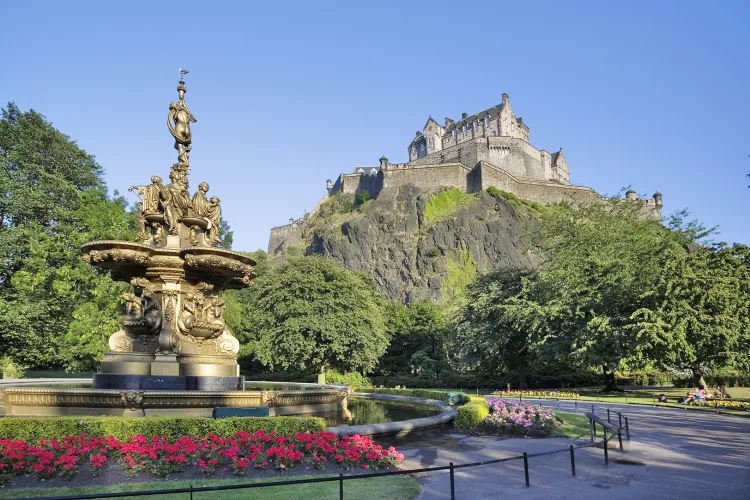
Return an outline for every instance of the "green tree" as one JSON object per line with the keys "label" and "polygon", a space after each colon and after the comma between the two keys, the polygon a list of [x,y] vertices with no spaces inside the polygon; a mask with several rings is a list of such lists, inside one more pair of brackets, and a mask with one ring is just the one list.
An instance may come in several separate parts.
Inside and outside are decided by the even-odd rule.
{"label": "green tree", "polygon": [[661,272],[665,252],[676,243],[673,234],[656,218],[644,217],[644,207],[641,203],[619,200],[612,200],[606,203],[576,207],[560,206],[545,211],[542,219],[541,242],[550,259],[539,270],[534,279],[525,281],[524,289],[509,308],[509,314],[532,327],[548,353],[568,356],[582,367],[602,367],[607,391],[615,388],[614,373],[625,359],[634,365],[645,360],[649,342],[638,334],[639,329],[633,315],[641,306],[643,299],[653,293],[654,284]]}
{"label": "green tree", "polygon": [[33,111],[23,112],[10,102],[0,117],[0,271],[0,352],[27,366],[42,367],[64,364],[72,346],[65,340],[76,315],[75,332],[85,322],[95,329],[102,312],[115,308],[120,294],[105,297],[100,291],[114,285],[108,276],[93,269],[82,260],[78,247],[86,241],[111,238],[130,239],[134,233],[134,220],[128,215],[123,198],[109,199],[102,177],[102,170],[93,157],[78,147],[75,142],[57,130],[41,115]]}
{"label": "green tree", "polygon": [[712,371],[743,360],[742,356],[748,344],[750,325],[748,314],[750,307],[750,248],[738,244],[728,248],[719,245],[708,247],[693,245],[689,251],[681,247],[669,249],[653,295],[646,306],[633,313],[639,324],[639,334],[647,339],[650,346],[649,357],[665,367],[691,371],[695,385],[706,387],[704,376]]}
{"label": "green tree", "polygon": [[388,345],[383,316],[383,300],[376,290],[373,282],[362,274],[346,270],[334,261],[321,257],[292,258],[256,279],[254,295],[255,303],[251,313],[251,321],[257,332],[255,355],[265,365],[273,369],[295,368],[301,371],[321,374],[323,379],[326,368],[340,372],[358,371],[365,374],[374,368]]}
{"label": "green tree", "polygon": [[[517,302],[524,290],[524,286],[529,279],[533,280],[536,275],[533,271],[523,269],[503,268],[482,276],[467,288],[467,301],[458,313],[456,323],[456,329],[461,352],[465,362],[474,369],[491,378],[495,378],[512,369],[518,373],[521,390],[528,387],[527,374],[529,365],[539,346],[540,339],[537,334],[540,325],[532,307],[524,308],[518,307]],[[533,306],[527,289],[524,306]]]}
{"label": "green tree", "polygon": [[449,323],[446,314],[441,307],[429,301],[406,304],[393,302],[386,305],[386,329],[391,340],[387,350],[380,361],[378,372],[383,375],[408,374],[435,377],[448,366]]}

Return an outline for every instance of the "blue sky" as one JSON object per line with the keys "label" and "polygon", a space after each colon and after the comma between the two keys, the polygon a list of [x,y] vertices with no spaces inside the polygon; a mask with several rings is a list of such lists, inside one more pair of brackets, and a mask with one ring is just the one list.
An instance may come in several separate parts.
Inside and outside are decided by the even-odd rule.
{"label": "blue sky", "polygon": [[0,77],[0,100],[39,111],[101,162],[110,188],[125,192],[130,185],[147,183],[151,174],[167,175],[176,155],[166,123],[169,102],[176,99],[177,67],[189,68],[187,101],[194,115],[191,189],[204,180],[210,183],[210,194],[221,197],[224,215],[235,231],[235,250],[266,249],[270,228],[313,208],[325,191],[325,181],[358,165],[375,165],[383,153],[393,162],[406,162],[408,144],[430,114],[440,122],[499,104],[503,92],[509,94],[514,111],[530,128],[532,145],[552,152],[563,146],[574,184],[590,186],[604,194],[614,194],[627,185],[647,196],[658,190],[664,194],[664,213],[685,208],[708,226],[721,225],[720,240],[749,243],[750,151],[750,3],[745,1],[573,2],[445,2],[111,2],[11,2],[4,4],[3,59]]}

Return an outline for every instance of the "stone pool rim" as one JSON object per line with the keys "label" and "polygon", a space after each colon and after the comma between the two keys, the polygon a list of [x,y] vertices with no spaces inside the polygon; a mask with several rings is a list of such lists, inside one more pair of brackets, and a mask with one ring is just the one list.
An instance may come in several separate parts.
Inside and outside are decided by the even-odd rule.
{"label": "stone pool rim", "polygon": [[441,426],[455,419],[457,410],[443,401],[406,396],[353,392],[350,396],[366,399],[389,401],[397,401],[421,404],[442,408],[442,412],[436,415],[414,419],[374,424],[366,424],[351,426],[340,426],[328,427],[327,431],[339,436],[357,434],[371,436],[398,434],[405,434],[415,430]]}

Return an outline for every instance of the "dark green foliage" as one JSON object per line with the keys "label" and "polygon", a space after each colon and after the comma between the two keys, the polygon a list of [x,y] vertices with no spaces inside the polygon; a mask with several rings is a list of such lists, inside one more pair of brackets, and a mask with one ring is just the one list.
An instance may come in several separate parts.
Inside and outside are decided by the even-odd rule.
{"label": "dark green foliage", "polygon": [[317,256],[311,257],[292,258],[255,280],[255,306],[250,312],[251,323],[258,333],[254,350],[256,357],[271,369],[294,367],[300,371],[318,373],[330,368],[340,372],[357,371],[366,373],[374,368],[388,345],[383,316],[383,299],[376,290],[373,282],[362,274],[346,270],[333,260]]}
{"label": "dark green foliage", "polygon": [[436,400],[441,401],[447,401],[448,392],[426,389],[400,389],[361,387],[357,389],[360,392],[380,394],[394,395]]}
{"label": "dark green foliage", "polygon": [[352,387],[358,387],[371,385],[370,379],[358,372],[354,372],[340,373],[334,370],[330,370],[326,372],[326,384],[346,385]]}
{"label": "dark green foliage", "polygon": [[81,369],[91,368],[106,345],[106,338],[117,329],[120,297],[124,285],[115,283],[104,274],[92,268],[82,260],[79,248],[84,242],[100,239],[134,239],[135,220],[124,199],[116,195],[114,199],[108,198],[100,167],[93,158],[34,111],[22,112],[10,102],[0,118],[0,213],[0,354],[8,356],[23,365],[31,367],[60,366]]}
{"label": "dark green foliage", "polygon": [[25,440],[30,443],[34,443],[41,439],[61,438],[82,433],[95,436],[107,436],[111,435],[120,440],[140,434],[149,437],[155,435],[167,435],[172,440],[185,436],[206,436],[210,433],[226,437],[240,431],[253,432],[259,430],[291,436],[294,432],[314,432],[325,429],[325,420],[317,417],[237,417],[218,419],[163,416],[159,417],[129,418],[123,417],[51,417],[29,418],[0,418],[0,437]]}
{"label": "dark green foliage", "polygon": [[371,197],[369,191],[365,190],[362,191],[356,195],[355,200],[355,204],[356,206],[360,206],[362,205],[371,199]]}
{"label": "dark green foliage", "polygon": [[435,379],[446,369],[448,362],[448,328],[449,322],[443,309],[430,302],[420,302],[411,304],[388,303],[386,307],[386,329],[391,340],[387,350],[378,367],[377,374],[389,376],[401,374],[418,377],[422,380],[417,385],[422,386],[429,381]]}

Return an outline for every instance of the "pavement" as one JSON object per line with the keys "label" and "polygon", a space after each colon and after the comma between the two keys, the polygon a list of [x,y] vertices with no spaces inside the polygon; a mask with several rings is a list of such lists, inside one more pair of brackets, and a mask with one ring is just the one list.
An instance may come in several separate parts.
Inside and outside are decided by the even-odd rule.
{"label": "pavement", "polygon": [[[473,436],[443,429],[419,431],[403,438],[388,438],[406,457],[404,469],[468,463],[534,453],[563,449],[564,453],[529,458],[530,487],[526,488],[522,460],[455,470],[455,488],[456,499],[487,499],[520,496],[527,500],[546,499],[702,499],[750,499],[750,419],[707,412],[643,406],[596,403],[596,414],[606,419],[606,407],[627,415],[632,434],[629,442],[623,435],[624,452],[619,452],[616,438],[610,441],[609,465],[605,467],[603,448],[592,447],[575,450],[576,477],[572,476],[568,446],[589,443],[588,435],[581,439],[512,439],[489,436]],[[416,475],[422,486],[419,500],[450,499],[449,472],[438,471]],[[560,402],[560,409],[571,411],[575,409],[573,402]],[[591,411],[590,403],[579,403],[578,412]]]}

